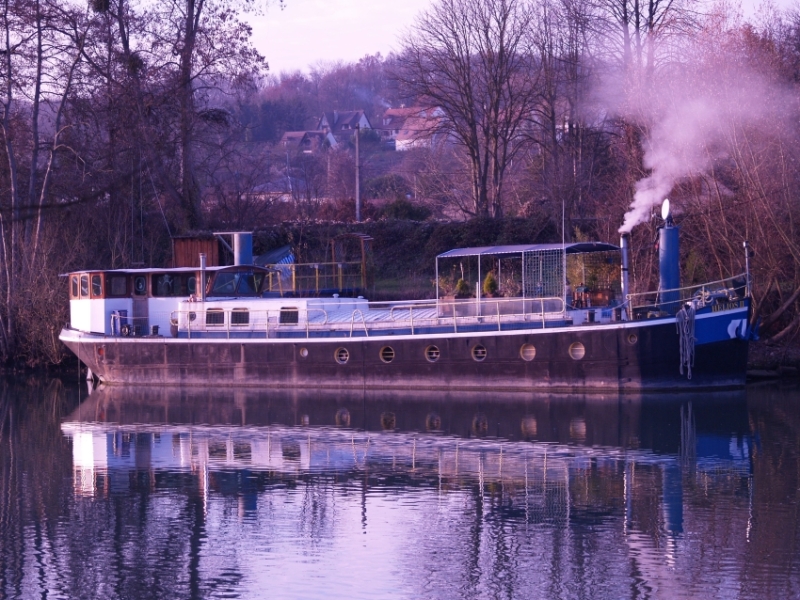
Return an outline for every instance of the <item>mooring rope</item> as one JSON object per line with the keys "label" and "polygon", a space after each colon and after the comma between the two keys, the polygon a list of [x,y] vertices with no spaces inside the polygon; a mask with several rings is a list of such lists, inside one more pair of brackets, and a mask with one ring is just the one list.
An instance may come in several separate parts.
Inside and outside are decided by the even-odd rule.
{"label": "mooring rope", "polygon": [[676,315],[676,326],[679,337],[680,359],[680,374],[684,375],[684,366],[687,366],[687,379],[692,379],[692,367],[694,366],[695,346],[695,309],[693,304],[686,307],[681,308]]}

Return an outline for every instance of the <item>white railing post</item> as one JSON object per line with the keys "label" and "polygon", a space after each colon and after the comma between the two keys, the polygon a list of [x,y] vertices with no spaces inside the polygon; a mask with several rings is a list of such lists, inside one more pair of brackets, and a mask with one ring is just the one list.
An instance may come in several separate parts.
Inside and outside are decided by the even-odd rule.
{"label": "white railing post", "polygon": [[540,299],[540,305],[542,320],[542,328],[545,329],[546,327],[545,318],[544,303],[544,299]]}

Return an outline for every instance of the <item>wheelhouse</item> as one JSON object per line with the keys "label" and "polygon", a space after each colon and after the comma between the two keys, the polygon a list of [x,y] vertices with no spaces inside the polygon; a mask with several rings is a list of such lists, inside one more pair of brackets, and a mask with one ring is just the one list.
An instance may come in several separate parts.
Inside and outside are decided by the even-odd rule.
{"label": "wheelhouse", "polygon": [[[180,301],[199,294],[201,277],[200,269],[194,267],[171,269],[127,269],[102,271],[94,270],[67,273],[70,304],[70,327],[76,330],[111,335],[147,335],[162,329],[169,329],[171,312],[176,309]],[[207,282],[217,268],[213,267],[206,270]]]}

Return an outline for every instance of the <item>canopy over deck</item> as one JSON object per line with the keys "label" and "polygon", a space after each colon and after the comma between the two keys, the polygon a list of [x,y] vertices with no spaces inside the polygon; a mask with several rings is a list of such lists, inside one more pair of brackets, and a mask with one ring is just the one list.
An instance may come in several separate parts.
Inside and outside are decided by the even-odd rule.
{"label": "canopy over deck", "polygon": [[566,254],[573,254],[620,250],[618,246],[611,244],[599,242],[576,242],[563,245],[558,243],[548,244],[506,245],[454,249],[436,256],[438,258],[454,258],[472,256],[485,256],[507,254],[521,254],[527,252],[548,251],[565,249]]}
{"label": "canopy over deck", "polygon": [[[543,244],[503,245],[455,249],[438,255],[436,259],[436,294],[440,297],[440,259],[466,259],[477,258],[477,280],[471,280],[467,285],[474,286],[476,298],[480,296],[480,288],[483,281],[482,262],[492,260],[490,270],[495,271],[495,280],[500,279],[502,269],[503,279],[500,294],[530,298],[561,298],[568,304],[571,294],[567,277],[568,263],[578,261],[573,278],[584,287],[584,282],[591,281],[596,285],[601,279],[598,275],[608,270],[605,263],[611,263],[604,253],[619,253],[620,247],[602,242],[574,242],[567,244]],[[599,265],[593,269],[586,263],[589,257]],[[461,278],[467,277],[461,264]],[[506,260],[506,267],[501,266]]]}

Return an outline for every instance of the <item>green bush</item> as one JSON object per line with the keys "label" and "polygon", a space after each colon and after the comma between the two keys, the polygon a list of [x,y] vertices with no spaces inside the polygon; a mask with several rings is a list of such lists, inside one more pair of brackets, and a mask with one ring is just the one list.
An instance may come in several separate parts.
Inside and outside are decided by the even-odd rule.
{"label": "green bush", "polygon": [[459,298],[467,298],[471,297],[471,290],[469,284],[463,279],[459,279],[456,285],[454,297]]}
{"label": "green bush", "polygon": [[431,211],[426,207],[415,204],[404,198],[399,198],[384,206],[380,216],[384,218],[396,220],[423,221],[430,217]]}
{"label": "green bush", "polygon": [[493,271],[489,271],[486,276],[483,282],[482,289],[483,293],[488,296],[492,296],[497,295],[499,287]]}

